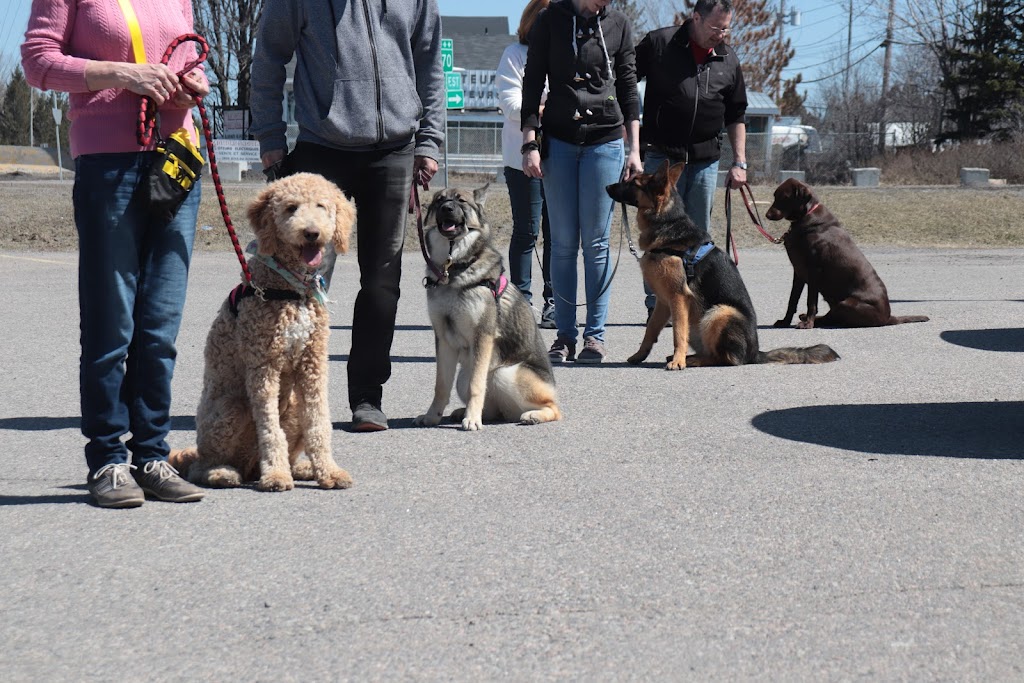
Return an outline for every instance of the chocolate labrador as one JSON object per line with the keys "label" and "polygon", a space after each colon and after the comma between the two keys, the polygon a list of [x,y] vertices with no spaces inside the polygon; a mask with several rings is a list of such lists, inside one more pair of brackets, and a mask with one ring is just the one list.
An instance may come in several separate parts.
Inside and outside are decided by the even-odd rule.
{"label": "chocolate labrador", "polygon": [[[783,240],[794,270],[793,283],[787,310],[783,318],[774,323],[774,327],[788,327],[796,311],[798,300],[806,283],[808,289],[806,314],[801,315],[797,327],[803,329],[818,327],[870,327],[929,321],[928,316],[892,316],[886,287],[870,263],[838,220],[818,199],[808,185],[793,178],[785,180],[775,191],[773,204],[764,215],[770,220],[788,220],[792,223]],[[817,306],[819,292],[831,308],[826,315],[817,318]]]}

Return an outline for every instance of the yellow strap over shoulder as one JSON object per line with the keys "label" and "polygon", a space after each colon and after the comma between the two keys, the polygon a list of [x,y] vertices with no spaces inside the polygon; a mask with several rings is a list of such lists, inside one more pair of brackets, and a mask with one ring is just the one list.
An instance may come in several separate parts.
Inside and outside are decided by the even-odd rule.
{"label": "yellow strap over shoulder", "polygon": [[128,26],[131,37],[133,50],[136,63],[143,64],[147,62],[142,35],[141,28],[130,0],[118,0],[119,4],[124,15]]}

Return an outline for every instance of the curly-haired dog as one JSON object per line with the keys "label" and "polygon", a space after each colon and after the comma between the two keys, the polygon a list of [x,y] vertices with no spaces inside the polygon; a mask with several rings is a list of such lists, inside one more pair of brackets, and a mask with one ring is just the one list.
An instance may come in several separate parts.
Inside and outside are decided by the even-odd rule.
{"label": "curly-haired dog", "polygon": [[[204,385],[196,416],[197,446],[171,454],[171,463],[196,484],[227,488],[257,479],[259,490],[278,491],[293,489],[293,479],[314,479],[324,488],[347,488],[353,483],[348,473],[336,464],[331,453],[332,428],[328,407],[328,353],[329,319],[318,269],[328,243],[341,253],[347,252],[350,231],[355,219],[355,207],[334,184],[317,174],[301,173],[270,183],[257,197],[247,213],[257,239],[257,254],[248,261],[253,280],[233,290],[217,315],[206,341]],[[303,451],[309,459],[297,460]]]}
{"label": "curly-haired dog", "polygon": [[[892,316],[886,286],[840,222],[817,198],[809,186],[796,179],[786,179],[775,191],[773,204],[764,215],[771,220],[788,220],[792,224],[783,238],[786,250],[794,269],[792,288],[786,312],[783,318],[773,324],[777,327],[788,327],[796,311],[800,295],[806,283],[807,289],[807,312],[801,316],[797,328],[830,327],[870,327],[929,321],[928,316]],[[830,311],[820,318],[816,318],[819,292],[829,305]]]}
{"label": "curly-haired dog", "polygon": [[429,314],[435,335],[436,375],[434,398],[426,413],[416,418],[417,426],[435,426],[441,421],[455,380],[457,366],[461,364],[456,391],[467,407],[453,411],[450,418],[461,423],[464,430],[480,430],[484,420],[502,419],[531,425],[560,419],[552,368],[530,306],[516,287],[509,285],[502,266],[502,257],[490,241],[490,228],[481,214],[487,187],[473,191],[449,189],[436,193],[427,213],[427,223],[434,222],[424,235],[430,256],[425,282]]}
{"label": "curly-haired dog", "polygon": [[[690,366],[753,364],[757,363],[814,364],[835,361],[840,357],[826,344],[803,348],[780,348],[765,352],[759,349],[755,312],[747,290],[735,265],[722,250],[716,247],[706,231],[697,227],[685,212],[683,202],[675,187],[685,164],[671,165],[666,161],[655,174],[641,174],[606,188],[611,198],[638,208],[639,245],[645,252],[640,263],[643,275],[657,295],[656,305],[649,319],[640,349],[626,361],[637,365],[646,359],[670,316],[673,323],[674,354],[668,357],[667,370],[678,370]],[[688,357],[686,353],[691,343],[697,354]]]}

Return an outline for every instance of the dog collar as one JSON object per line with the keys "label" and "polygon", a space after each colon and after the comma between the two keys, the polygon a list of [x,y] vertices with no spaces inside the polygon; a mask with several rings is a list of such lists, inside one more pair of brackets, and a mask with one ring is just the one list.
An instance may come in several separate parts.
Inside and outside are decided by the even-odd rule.
{"label": "dog collar", "polygon": [[255,257],[284,279],[289,286],[297,293],[313,297],[320,305],[325,305],[327,301],[324,277],[317,271],[312,271],[301,277],[280,265],[274,257],[261,255],[257,253]]}

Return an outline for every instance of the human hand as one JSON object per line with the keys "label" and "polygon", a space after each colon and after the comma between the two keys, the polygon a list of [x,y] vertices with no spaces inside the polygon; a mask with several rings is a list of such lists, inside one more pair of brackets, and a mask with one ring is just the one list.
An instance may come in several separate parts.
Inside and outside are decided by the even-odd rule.
{"label": "human hand", "polygon": [[164,64],[154,64],[150,63],[138,64],[129,64],[124,64],[123,87],[133,93],[151,98],[159,106],[171,99],[180,88],[180,81],[176,73]]}
{"label": "human hand", "polygon": [[205,78],[198,71],[193,70],[181,77],[178,88],[171,99],[171,105],[177,108],[191,108],[194,104],[196,98],[202,98],[209,94],[210,88]]}
{"label": "human hand", "polygon": [[643,172],[643,166],[640,157],[639,151],[631,151],[626,161],[624,181],[629,181],[635,176]]}
{"label": "human hand", "polygon": [[726,186],[732,188],[738,188],[747,183],[747,175],[746,170],[732,165],[728,174],[726,181]]}
{"label": "human hand", "polygon": [[539,150],[531,150],[523,155],[523,171],[525,175],[531,178],[543,178],[543,173],[541,167],[541,162]]}
{"label": "human hand", "polygon": [[439,169],[437,161],[429,157],[416,154],[414,162],[414,182],[425,188]]}

